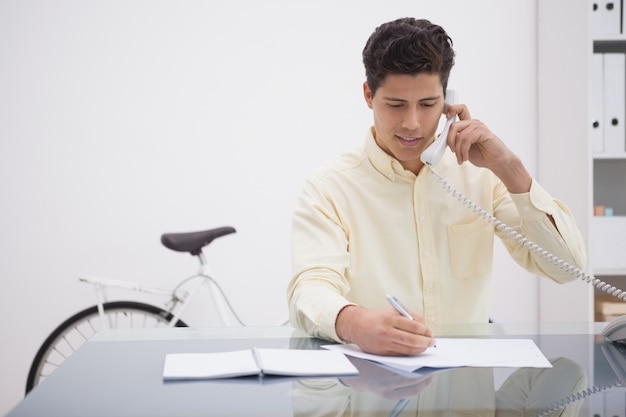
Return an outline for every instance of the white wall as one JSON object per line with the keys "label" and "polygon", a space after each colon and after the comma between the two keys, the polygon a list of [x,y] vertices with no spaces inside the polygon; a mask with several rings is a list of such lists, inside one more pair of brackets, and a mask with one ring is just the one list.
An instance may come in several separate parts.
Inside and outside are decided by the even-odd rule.
{"label": "white wall", "polygon": [[[52,329],[71,314],[95,301],[91,289],[77,281],[78,275],[100,275],[166,286],[196,270],[193,258],[164,249],[159,242],[161,232],[189,231],[226,225],[236,226],[238,233],[216,241],[207,252],[216,274],[243,320],[252,325],[274,324],[286,317],[285,287],[290,275],[289,244],[290,215],[296,195],[305,176],[339,152],[361,144],[372,117],[360,94],[364,77],[360,56],[365,40],[378,23],[402,16],[426,17],[444,26],[454,40],[458,60],[450,82],[476,118],[482,119],[516,151],[534,173],[536,162],[536,2],[491,0],[315,2],[274,1],[164,1],[3,0],[0,4],[0,291],[2,342],[0,361],[0,416],[22,399],[27,370],[38,346]],[[493,302],[493,318],[499,322],[537,320],[536,280],[513,264],[498,245],[494,293],[507,295]],[[187,321],[199,326],[212,324],[197,315]]]}

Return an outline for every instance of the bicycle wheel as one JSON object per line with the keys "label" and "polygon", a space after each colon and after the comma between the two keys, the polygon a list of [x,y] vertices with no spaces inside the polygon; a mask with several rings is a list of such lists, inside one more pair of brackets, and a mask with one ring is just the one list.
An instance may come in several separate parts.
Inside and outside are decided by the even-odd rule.
{"label": "bicycle wheel", "polygon": [[[26,387],[26,394],[48,376],[83,344],[101,330],[102,324],[97,306],[92,306],[73,315],[56,328],[46,339],[38,351],[29,370]],[[104,314],[109,328],[124,328],[128,329],[137,328],[167,327],[174,316],[170,313],[153,305],[129,301],[103,303]],[[178,320],[175,327],[188,327],[183,321]]]}

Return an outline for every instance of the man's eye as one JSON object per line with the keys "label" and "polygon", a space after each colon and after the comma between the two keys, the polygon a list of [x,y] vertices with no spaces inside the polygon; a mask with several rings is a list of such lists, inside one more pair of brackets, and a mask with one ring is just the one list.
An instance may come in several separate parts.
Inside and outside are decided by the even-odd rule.
{"label": "man's eye", "polygon": [[431,107],[435,106],[435,102],[424,102],[423,101],[422,106],[427,107]]}
{"label": "man's eye", "polygon": [[388,105],[393,108],[400,108],[404,106],[404,104],[400,103],[399,104],[395,104],[389,103]]}

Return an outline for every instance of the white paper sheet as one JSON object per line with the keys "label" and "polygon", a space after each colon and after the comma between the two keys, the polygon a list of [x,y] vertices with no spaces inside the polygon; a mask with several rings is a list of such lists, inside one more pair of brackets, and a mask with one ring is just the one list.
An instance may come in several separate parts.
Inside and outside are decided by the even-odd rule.
{"label": "white paper sheet", "polygon": [[437,346],[427,349],[424,353],[414,356],[380,356],[362,352],[356,345],[350,344],[324,345],[323,348],[340,351],[346,355],[372,360],[400,370],[411,372],[423,367],[443,368],[468,366],[475,367],[523,367],[546,368],[553,367],[550,363],[532,340],[528,339],[483,339],[461,338],[447,339],[437,339]]}

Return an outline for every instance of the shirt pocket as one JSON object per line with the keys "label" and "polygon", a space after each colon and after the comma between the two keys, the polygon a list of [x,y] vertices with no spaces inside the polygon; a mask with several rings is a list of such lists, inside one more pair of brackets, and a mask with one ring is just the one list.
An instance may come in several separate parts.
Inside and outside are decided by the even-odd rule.
{"label": "shirt pocket", "polygon": [[450,261],[450,266],[453,276],[458,279],[474,279],[481,278],[490,273],[492,265],[493,255],[493,242],[494,234],[493,227],[483,219],[479,218],[472,222],[467,224],[458,224],[448,225],[447,229]]}

